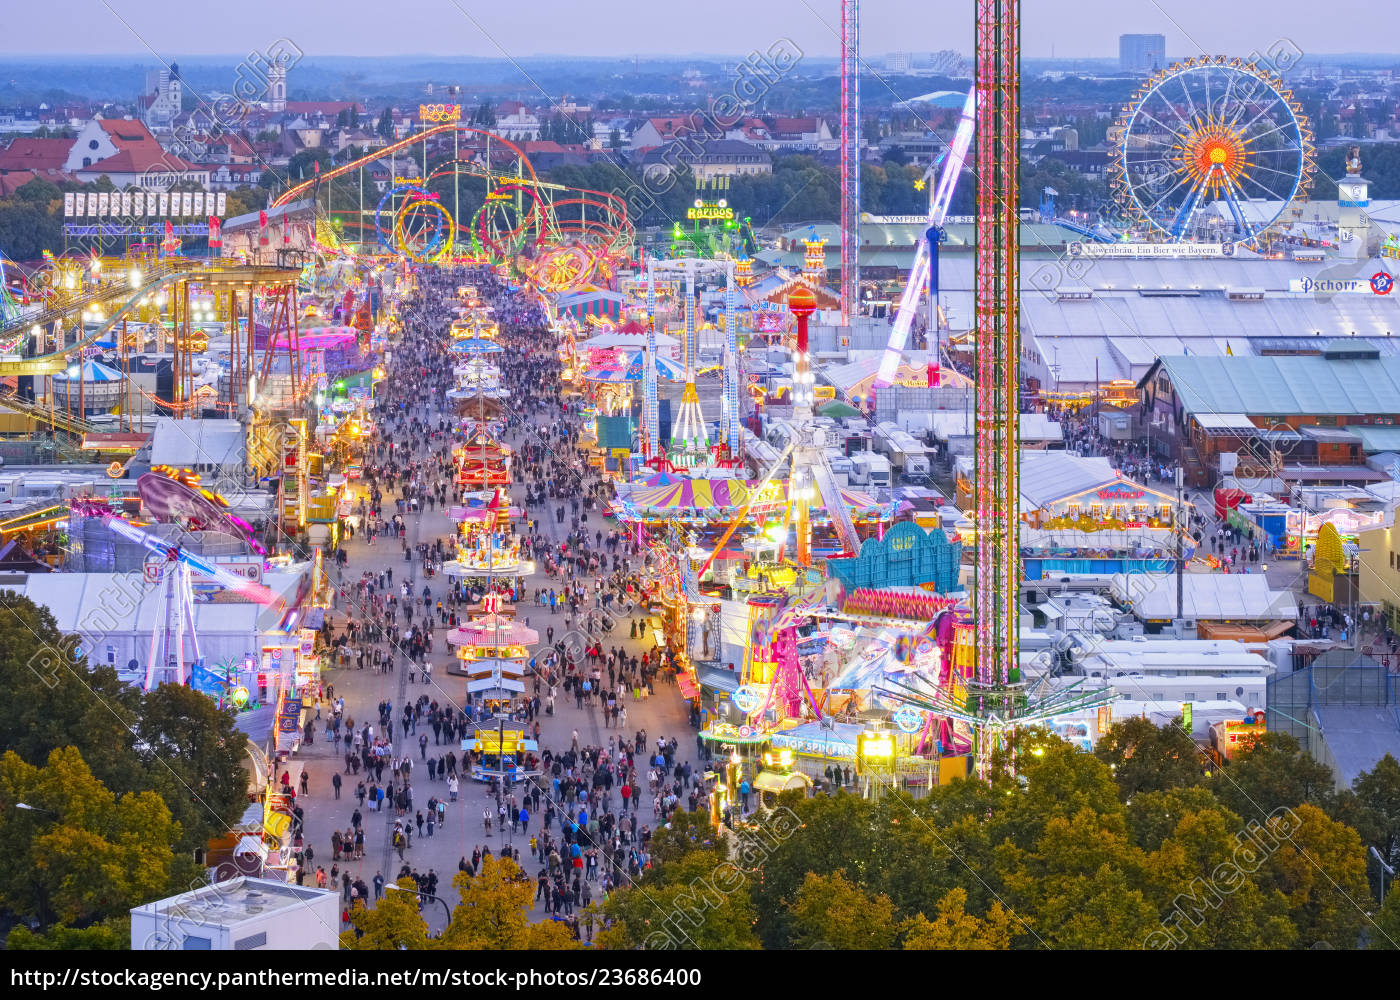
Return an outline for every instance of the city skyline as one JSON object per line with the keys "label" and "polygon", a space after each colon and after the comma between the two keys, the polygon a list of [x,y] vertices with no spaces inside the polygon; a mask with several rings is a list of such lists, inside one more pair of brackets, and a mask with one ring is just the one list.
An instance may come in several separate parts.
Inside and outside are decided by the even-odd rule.
{"label": "city skyline", "polygon": [[[789,38],[812,57],[835,57],[838,47],[836,0],[787,0],[759,7],[734,0],[713,0],[703,8],[703,22],[717,26],[714,45],[698,45],[692,18],[677,16],[663,20],[630,16],[637,6],[629,0],[597,0],[580,21],[576,4],[542,0],[528,38],[521,41],[515,11],[458,0],[426,0],[384,33],[374,20],[385,16],[383,5],[354,0],[338,3],[333,21],[321,9],[291,7],[271,0],[246,0],[239,6],[244,15],[212,32],[189,16],[188,6],[173,0],[60,0],[47,6],[18,8],[6,15],[10,30],[0,46],[0,60],[17,61],[27,56],[232,57],[281,37],[289,38],[314,57],[356,56],[497,58],[572,57],[723,57],[781,37]],[[1230,23],[1222,23],[1212,0],[1085,1],[1030,5],[1023,13],[1023,58],[1114,59],[1120,34],[1165,34],[1169,59],[1202,52],[1246,55],[1287,39],[1306,55],[1383,54],[1397,50],[1358,51],[1354,25],[1375,9],[1356,0],[1340,0],[1328,7],[1329,19],[1318,21],[1316,5],[1298,0],[1235,0]],[[967,0],[945,0],[922,9],[924,25],[901,4],[878,4],[872,1],[861,10],[862,50],[871,61],[893,52],[971,51],[973,5]]]}

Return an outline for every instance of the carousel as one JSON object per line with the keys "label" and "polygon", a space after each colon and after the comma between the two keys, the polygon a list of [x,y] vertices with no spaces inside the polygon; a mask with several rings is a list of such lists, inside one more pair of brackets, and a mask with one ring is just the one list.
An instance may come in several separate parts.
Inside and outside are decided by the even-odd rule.
{"label": "carousel", "polygon": [[517,586],[523,585],[523,578],[534,572],[535,564],[524,556],[522,541],[511,527],[511,519],[522,515],[520,509],[509,505],[508,499],[499,490],[489,494],[468,494],[466,504],[451,509],[447,514],[457,524],[455,559],[443,564],[442,571],[449,579],[485,584],[489,587],[512,583]]}
{"label": "carousel", "polygon": [[456,467],[455,482],[460,487],[473,487],[484,490],[494,487],[507,486],[512,482],[511,465],[513,453],[510,447],[492,436],[484,424],[473,422],[471,431],[454,452]]}
{"label": "carousel", "polygon": [[530,647],[538,643],[539,633],[501,614],[492,613],[465,623],[447,634],[446,641],[454,655],[447,673],[467,678],[466,692],[473,703],[492,712],[510,711],[525,694],[525,677],[530,668]]}

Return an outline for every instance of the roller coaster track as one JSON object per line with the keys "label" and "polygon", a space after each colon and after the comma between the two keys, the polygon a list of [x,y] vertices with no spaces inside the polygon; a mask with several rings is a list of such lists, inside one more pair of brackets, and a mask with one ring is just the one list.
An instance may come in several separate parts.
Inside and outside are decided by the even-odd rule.
{"label": "roller coaster track", "polygon": [[[615,251],[635,238],[634,225],[629,218],[625,199],[615,192],[576,188],[540,181],[532,164],[522,148],[511,141],[490,131],[456,123],[449,123],[427,128],[342,165],[320,173],[318,177],[289,188],[273,201],[274,207],[284,206],[317,190],[317,186],[400,151],[406,150],[431,138],[457,132],[494,140],[516,155],[525,172],[522,176],[512,177],[492,171],[489,164],[484,164],[480,174],[468,170],[472,175],[484,175],[498,185],[527,187],[533,190],[554,190],[580,196],[560,203],[567,205],[593,204],[607,212],[613,220],[609,225],[616,230],[608,248]],[[600,202],[588,199],[589,194],[605,200]]]}
{"label": "roller coaster track", "polygon": [[[8,339],[20,334],[26,329],[36,325],[42,327],[65,318],[97,303],[105,303],[129,293],[129,286],[123,281],[116,281],[91,291],[71,294],[65,299],[40,313],[23,316],[0,329],[0,339]],[[188,266],[184,262],[177,266],[165,265],[150,273],[151,279]]]}
{"label": "roller coaster track", "polygon": [[[125,317],[148,295],[166,286],[185,281],[225,285],[284,285],[295,282],[300,274],[300,269],[252,265],[194,265],[190,262],[182,261],[150,277],[134,291],[114,286],[48,312],[57,313],[48,322],[78,314],[97,298],[111,299],[126,292],[126,301],[95,330],[72,344],[46,354],[25,358],[0,359],[0,376],[21,375],[50,375],[63,372],[67,368],[69,356],[108,336]],[[0,337],[22,331],[37,322],[46,322],[36,316],[0,332]]]}
{"label": "roller coaster track", "polygon": [[99,428],[85,419],[66,413],[62,408],[55,408],[51,415],[49,408],[9,393],[0,393],[0,406],[28,416],[38,424],[51,425],[58,429],[76,435],[80,435],[97,432]]}

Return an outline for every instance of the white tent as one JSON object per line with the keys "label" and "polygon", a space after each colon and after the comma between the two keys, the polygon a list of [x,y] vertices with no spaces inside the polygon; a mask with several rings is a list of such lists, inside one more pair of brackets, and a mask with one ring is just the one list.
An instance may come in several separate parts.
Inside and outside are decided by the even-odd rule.
{"label": "white tent", "polygon": [[[1205,621],[1256,622],[1291,620],[1297,619],[1298,607],[1295,596],[1289,591],[1272,589],[1265,574],[1225,574],[1187,572],[1182,577],[1182,618]],[[1110,590],[1115,599],[1130,606],[1139,618],[1151,621],[1166,621],[1176,617],[1176,579],[1173,574],[1114,574]]]}

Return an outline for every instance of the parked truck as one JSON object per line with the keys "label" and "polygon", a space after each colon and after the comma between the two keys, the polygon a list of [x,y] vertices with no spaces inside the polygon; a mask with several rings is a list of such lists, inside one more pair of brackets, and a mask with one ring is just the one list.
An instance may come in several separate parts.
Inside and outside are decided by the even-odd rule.
{"label": "parked truck", "polygon": [[913,485],[922,485],[929,481],[931,468],[926,447],[909,433],[891,422],[886,421],[877,425],[874,434],[874,449],[888,459],[895,475],[899,476],[901,482]]}
{"label": "parked truck", "polygon": [[850,484],[854,486],[863,486],[888,489],[892,485],[891,464],[887,457],[869,452],[862,452],[851,456]]}

